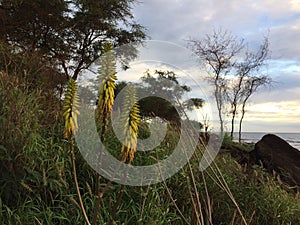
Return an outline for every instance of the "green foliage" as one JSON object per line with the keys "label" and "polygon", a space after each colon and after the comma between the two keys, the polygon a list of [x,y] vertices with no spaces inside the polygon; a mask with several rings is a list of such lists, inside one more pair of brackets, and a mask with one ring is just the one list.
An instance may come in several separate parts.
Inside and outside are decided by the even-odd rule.
{"label": "green foliage", "polygon": [[233,144],[233,141],[231,136],[226,132],[224,135],[223,140],[223,145],[227,146],[231,146],[229,145]]}
{"label": "green foliage", "polygon": [[[50,204],[56,199],[58,194],[61,194],[62,187],[68,185],[65,183],[66,169],[68,159],[63,148],[63,144],[57,134],[61,132],[60,126],[54,125],[55,121],[53,119],[51,127],[45,118],[51,113],[51,107],[47,112],[43,109],[46,99],[42,92],[38,89],[32,90],[26,82],[4,73],[0,73],[1,78],[0,87],[0,126],[2,131],[0,134],[0,178],[1,189],[0,193],[2,204],[6,210],[11,216],[21,203],[25,204],[28,198],[35,197],[45,204]],[[50,99],[47,105],[53,104]]]}
{"label": "green foliage", "polygon": [[250,151],[254,150],[254,144],[242,143],[237,142],[233,141],[232,136],[227,133],[225,133],[224,136],[222,145],[224,148],[231,149],[237,149],[242,152],[252,152]]}
{"label": "green foliage", "polygon": [[65,76],[62,75],[61,71],[57,69],[55,64],[46,63],[41,53],[32,51],[19,51],[16,47],[4,42],[0,41],[0,71],[15,77],[27,83],[29,89],[36,89],[37,87],[41,89],[48,94],[48,98],[55,93],[59,92],[62,93],[62,89],[67,80]]}
{"label": "green foliage", "polygon": [[[217,162],[224,176],[226,181],[246,218],[252,224],[266,225],[271,224],[297,224],[299,220],[300,211],[299,198],[293,193],[286,192],[277,180],[261,168],[257,167],[249,168],[241,166],[232,158],[228,155],[222,155],[218,157]],[[229,224],[232,220],[233,215],[235,210],[224,192],[218,188],[216,184],[212,179],[207,179],[207,183],[210,188],[211,197],[214,201],[214,214],[217,215],[214,220],[215,224]],[[234,224],[239,224],[237,217]]]}
{"label": "green foliage", "polygon": [[[133,21],[133,17],[131,10],[134,0],[123,0],[89,1],[83,0],[69,1],[51,0],[53,1],[33,0],[20,1],[10,0],[5,0],[0,2],[0,41],[6,42],[18,46],[17,50],[24,52],[28,51],[31,52],[37,51],[45,61],[57,66],[60,70],[62,68],[67,77],[72,77],[75,81],[79,74],[83,69],[87,68],[96,60],[100,57],[103,49],[103,44],[107,41],[112,42],[114,46],[119,46],[133,42],[139,42],[145,38],[143,27]],[[119,52],[120,57],[126,60],[136,56],[136,51],[134,46],[129,47],[126,52]]]}
{"label": "green foliage", "polygon": [[177,75],[172,71],[164,71],[156,70],[152,76],[149,70],[145,74],[142,78],[142,83],[139,88],[137,92],[143,93],[143,92],[147,93],[149,97],[144,98],[139,101],[140,105],[141,115],[144,117],[153,117],[157,116],[166,120],[171,121],[178,124],[182,116],[184,116],[184,110],[188,109],[199,108],[203,106],[204,100],[199,98],[192,98],[184,101],[182,96],[191,90],[188,86],[180,84]]}
{"label": "green foliage", "polygon": [[[10,77],[6,74],[0,72],[0,113],[1,117],[0,122],[0,157],[1,161],[0,165],[1,177],[10,181],[5,185],[1,185],[2,189],[4,192],[2,196],[7,201],[14,200],[20,190],[18,186],[15,186],[14,178],[23,174],[24,172],[23,167],[29,163],[32,159],[25,156],[26,152],[33,143],[34,145],[34,138],[39,135],[39,131],[42,127],[39,121],[41,118],[40,104],[41,96],[39,95],[39,91],[30,91],[26,85],[14,77]],[[11,191],[11,194],[9,195],[6,191]]]}
{"label": "green foliage", "polygon": [[[18,181],[19,190],[15,189],[5,190],[10,179],[3,177],[3,169],[1,173],[1,179],[0,218],[0,224],[37,224],[37,220],[44,224],[83,224],[84,222],[81,211],[78,206],[70,172],[71,164],[67,150],[68,146],[60,137],[57,127],[53,127],[52,133],[47,133],[44,129],[38,132],[43,136],[35,139],[35,143],[30,146],[27,157],[32,160],[27,165],[27,172],[23,179]],[[248,170],[238,164],[228,155],[218,155],[217,163],[241,210],[249,223],[256,225],[266,224],[297,224],[300,212],[299,201],[295,195],[287,192],[268,174],[260,168],[255,168]],[[147,187],[124,187],[124,195],[115,217],[115,223],[124,224],[185,224],[176,209],[167,192],[168,188],[180,209],[190,224],[196,224],[193,202],[196,198],[196,192],[192,191],[192,196],[189,190],[193,188],[192,178],[187,165],[183,169],[166,181],[166,186],[162,183]],[[205,208],[208,203],[205,193],[205,182],[211,202],[213,224],[230,224],[234,217],[234,224],[242,224],[241,219],[227,193],[221,188],[212,170],[205,171],[205,181],[198,170],[198,158],[192,157],[191,162],[198,192],[203,206],[204,217],[206,218]],[[83,199],[88,215],[92,215],[95,199],[92,189],[95,184],[95,173],[86,163],[77,150],[76,151],[79,185],[83,194]],[[147,155],[137,152],[133,164],[143,165],[148,162],[155,163],[158,157],[162,158],[168,156],[178,141],[179,133],[174,127],[169,126],[166,138],[159,148]],[[98,224],[107,224],[117,198],[117,194],[121,187],[117,184],[113,184],[104,195],[101,201]],[[10,197],[12,190],[18,194],[13,200],[9,201],[5,198],[5,191]],[[117,140],[110,139],[109,144],[113,145]],[[102,179],[102,185],[109,181]],[[254,217],[250,218],[255,210]]]}
{"label": "green foliage", "polygon": [[[0,64],[0,176],[0,224],[84,224],[84,219],[78,202],[71,172],[72,164],[70,156],[69,141],[60,137],[64,130],[62,116],[59,88],[66,81],[56,80],[51,85],[40,76],[50,76],[52,71],[58,71],[38,60],[40,54],[24,55],[5,44],[0,46],[1,57]],[[112,182],[101,199],[97,224],[107,224],[111,219],[111,215],[115,213],[114,220],[115,224],[186,224],[185,220],[190,224],[199,224],[199,218],[203,217],[203,224],[242,224],[243,217],[238,212],[239,208],[248,223],[253,225],[284,224],[298,224],[300,215],[299,194],[292,193],[276,179],[259,167],[250,168],[241,166],[229,155],[219,155],[216,160],[217,166],[213,165],[202,174],[198,168],[204,146],[199,145],[188,165],[184,166],[179,172],[164,182],[146,187],[122,186]],[[13,15],[30,19],[24,24],[24,32],[19,28],[9,34],[15,43],[33,45],[41,50],[41,42],[30,42],[28,37],[24,36],[30,27],[36,25],[37,29],[43,27],[42,25],[47,19],[50,25],[56,23],[61,14],[60,7],[64,8],[66,1],[33,1],[5,0],[0,3],[0,18],[8,11]],[[150,165],[169,156],[177,145],[180,134],[180,128],[168,122],[166,136],[160,145],[152,151],[137,152],[127,149],[125,154],[127,161],[133,160],[131,165]],[[78,184],[87,215],[92,215],[97,198],[93,192],[97,185],[96,172],[87,164],[77,148],[75,143],[71,143],[76,156]],[[138,109],[135,104],[133,109],[126,107],[135,103],[134,92],[130,88],[125,103],[126,132],[131,147],[135,147],[137,134],[140,138],[146,138],[151,134],[145,121],[139,122]],[[81,25],[88,22],[82,13],[87,11],[90,17],[98,14],[98,8],[93,8],[97,4],[112,2],[111,7],[117,6],[125,8],[130,1],[73,1],[75,9],[81,12],[73,16]],[[76,82],[71,79],[68,85],[64,107],[68,131],[73,130],[76,126]],[[117,158],[122,146],[108,125],[105,143]],[[112,56],[108,54],[107,60],[111,63],[107,70],[110,77],[115,75]],[[158,77],[164,77],[176,83],[176,76],[171,73],[158,72]],[[118,211],[114,210],[115,204],[119,199],[118,194],[122,189],[124,193]],[[230,147],[238,145],[227,135],[224,144]],[[63,44],[59,36],[54,49],[64,51]],[[108,91],[107,103],[113,105],[112,91]],[[114,88],[114,79],[102,79],[109,82],[106,87]],[[111,182],[101,178],[100,189]],[[57,10],[52,21],[47,12],[51,12]],[[29,12],[21,16],[21,6]],[[60,60],[69,60],[68,55],[62,55]],[[189,87],[182,87],[183,92],[188,91]],[[43,29],[36,33],[37,40]],[[84,31],[76,27],[77,34]],[[37,11],[43,3],[43,11]],[[31,37],[34,33],[30,32],[26,35]],[[7,17],[9,21],[18,19]],[[149,81],[157,82],[149,76]],[[1,25],[0,29],[9,29]],[[188,144],[181,149],[189,148]],[[71,53],[76,50],[71,47]],[[54,76],[60,77],[60,72]],[[23,36],[24,40],[17,40]],[[232,195],[237,203],[232,200]],[[72,31],[65,29],[67,33]],[[227,186],[231,191],[231,196]]]}
{"label": "green foliage", "polygon": [[142,78],[143,85],[142,89],[146,89],[148,94],[149,93],[154,96],[161,95],[166,97],[172,104],[175,104],[179,101],[177,100],[182,98],[183,94],[190,91],[190,88],[185,85],[180,85],[177,75],[172,71],[167,71],[155,70],[153,75],[152,76],[149,70],[148,71],[147,70]]}
{"label": "green foliage", "polygon": [[154,96],[150,96],[152,97],[147,97],[140,100],[139,102],[141,111],[141,115],[144,117],[155,117],[157,116],[164,119],[168,121],[171,121],[175,123],[179,123],[180,119],[180,116],[177,111],[175,107],[168,101],[162,98]]}
{"label": "green foliage", "polygon": [[185,107],[189,109],[194,108],[192,107],[199,108],[203,107],[204,101],[203,99],[197,98],[192,98],[190,99],[186,102],[184,104]]}

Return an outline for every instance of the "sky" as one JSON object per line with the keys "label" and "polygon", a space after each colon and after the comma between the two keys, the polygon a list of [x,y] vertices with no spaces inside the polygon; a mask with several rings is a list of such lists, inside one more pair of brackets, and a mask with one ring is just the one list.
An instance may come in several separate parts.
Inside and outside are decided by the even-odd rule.
{"label": "sky", "polygon": [[[269,34],[271,55],[265,70],[274,81],[272,88],[262,88],[250,98],[243,126],[243,131],[254,132],[300,132],[300,0],[231,0],[225,1],[211,0],[140,0],[133,8],[134,20],[146,28],[146,32],[150,40],[161,41],[167,47],[159,46],[154,47],[153,51],[159,52],[161,58],[170,60],[174,69],[182,72],[183,80],[193,88],[192,93],[201,97],[200,92],[205,94],[208,100],[210,94],[204,86],[195,85],[197,81],[192,81],[186,73],[196,74],[198,65],[188,62],[194,60],[189,57],[178,57],[178,49],[182,48],[179,52],[184,52],[187,45],[187,40],[191,38],[199,40],[214,30],[221,28],[230,31],[233,35],[246,41],[253,50],[260,44],[264,36]],[[140,62],[134,65],[133,70],[140,72],[148,66],[157,66],[159,63]],[[164,64],[160,63],[162,67],[169,68]],[[168,47],[174,44],[173,50]],[[144,54],[153,54],[150,48],[150,52]],[[193,80],[198,78],[192,76]]]}

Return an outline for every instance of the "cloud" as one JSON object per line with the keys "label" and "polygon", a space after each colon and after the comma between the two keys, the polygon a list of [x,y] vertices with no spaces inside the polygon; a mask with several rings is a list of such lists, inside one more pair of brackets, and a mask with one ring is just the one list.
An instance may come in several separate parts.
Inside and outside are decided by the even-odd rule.
{"label": "cloud", "polygon": [[279,68],[278,71],[274,71],[273,74],[272,78],[274,82],[271,87],[262,87],[255,93],[253,95],[249,100],[249,102],[255,103],[259,103],[276,101],[280,102],[287,101],[297,101],[299,100],[300,92],[300,75],[299,77],[300,72],[295,71],[293,72],[282,72]]}
{"label": "cloud", "polygon": [[230,0],[232,1],[206,0],[187,0],[181,1],[167,0],[163,1],[159,0],[154,0],[150,1],[145,1],[137,6],[133,12],[138,21],[147,27],[149,35],[154,39],[171,41],[182,44],[185,44],[184,40],[188,39],[189,37],[200,38],[214,29],[221,27],[228,29],[241,38],[245,38],[250,42],[254,42],[258,45],[262,36],[266,34],[270,28],[271,47],[275,57],[288,57],[291,55],[296,57],[300,46],[299,32],[300,24],[300,1],[292,0],[283,2],[280,0],[248,1]]}
{"label": "cloud", "polygon": [[[272,78],[275,81],[272,88],[260,88],[258,92],[251,97],[249,110],[245,124],[246,129],[253,129],[258,127],[271,129],[273,123],[281,126],[283,130],[288,129],[288,125],[295,130],[295,123],[287,121],[288,119],[284,113],[295,113],[292,118],[296,121],[299,121],[299,110],[293,103],[299,104],[300,88],[300,0],[266,0],[262,1],[254,0],[241,1],[237,0],[226,1],[212,0],[152,0],[143,2],[134,8],[134,15],[136,20],[148,29],[148,35],[154,40],[163,40],[175,43],[184,47],[187,45],[186,40],[190,38],[199,39],[221,27],[230,31],[238,37],[243,38],[249,43],[249,47],[256,49],[262,41],[263,36],[269,33],[271,56],[268,68],[266,71]],[[203,72],[199,68],[199,64],[189,65],[185,67],[191,59],[189,56],[178,56],[175,51],[157,48],[157,54],[159,52],[167,58],[173,58],[174,65],[187,71],[191,74],[195,74],[194,81],[187,76],[183,74],[183,80],[192,86],[193,94],[201,96],[201,92],[205,92],[206,96],[211,96],[209,92],[209,88],[203,84]],[[252,109],[260,110],[254,107],[265,107],[270,110],[282,110],[279,112],[256,112]],[[264,119],[266,116],[269,120]],[[193,70],[197,70],[196,74]],[[213,99],[209,100],[213,103]]]}
{"label": "cloud", "polygon": [[[256,131],[265,132],[299,132],[300,122],[300,100],[296,101],[269,102],[255,104],[251,104],[246,108],[246,112],[243,124],[243,131],[252,132],[258,132]],[[235,125],[236,129],[238,128],[238,123],[240,115],[238,115]]]}
{"label": "cloud", "polygon": [[292,21],[287,22],[279,25],[276,25],[270,28],[270,43],[271,43],[270,47],[272,51],[272,57],[276,59],[285,60],[290,60],[292,59],[300,61],[300,54],[299,56],[300,48],[300,38],[299,40],[300,32],[300,15],[297,15],[298,18]]}
{"label": "cloud", "polygon": [[258,114],[254,117],[256,118],[262,117],[265,120],[271,120],[278,117],[290,119],[290,121],[292,117],[300,117],[300,101],[281,101],[277,102],[270,102],[255,104],[250,105],[247,110],[250,114]]}

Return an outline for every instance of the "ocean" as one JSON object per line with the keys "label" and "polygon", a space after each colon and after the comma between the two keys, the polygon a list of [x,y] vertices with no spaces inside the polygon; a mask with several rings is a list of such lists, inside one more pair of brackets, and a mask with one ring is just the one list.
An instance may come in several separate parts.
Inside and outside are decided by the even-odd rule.
{"label": "ocean", "polygon": [[[270,133],[258,132],[242,132],[242,141],[248,143],[255,143],[261,139],[264,135],[269,134],[274,134],[280,137],[286,141],[292,146],[297,149],[300,150],[300,133],[276,133],[268,132]],[[234,140],[238,140],[238,132],[234,133]]]}

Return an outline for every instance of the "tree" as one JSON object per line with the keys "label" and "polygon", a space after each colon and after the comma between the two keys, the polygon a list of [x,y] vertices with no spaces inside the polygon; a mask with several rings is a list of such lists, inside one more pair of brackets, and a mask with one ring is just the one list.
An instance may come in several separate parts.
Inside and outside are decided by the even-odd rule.
{"label": "tree", "polygon": [[16,52],[13,46],[7,44],[0,41],[0,71],[26,80],[30,84],[30,88],[35,88],[39,87],[48,93],[52,93],[61,90],[61,85],[67,83],[65,78],[60,71],[58,71],[55,67],[41,59],[41,55],[37,52],[26,52],[20,53]]}
{"label": "tree", "polygon": [[[199,108],[203,106],[204,100],[199,98],[192,98],[184,101],[182,98],[184,94],[192,90],[187,85],[183,85],[179,83],[177,76],[173,71],[166,71],[156,70],[153,76],[148,69],[142,79],[142,83],[138,89],[138,93],[142,93],[146,92],[150,96],[142,99],[139,102],[141,115],[144,117],[155,117],[157,116],[173,123],[178,124],[181,118],[182,114],[184,114],[184,110],[190,110],[194,107]],[[178,108],[180,112],[176,112]]]}
{"label": "tree", "polygon": [[[103,50],[103,44],[108,41],[117,46],[134,42],[140,43],[145,37],[144,30],[142,26],[134,22],[131,7],[135,0],[104,0],[100,1],[94,0],[80,0],[68,1],[54,0],[50,1],[38,0],[4,0],[0,2],[0,41],[8,43],[17,47],[16,52],[35,51],[39,51],[45,61],[50,62],[62,70],[68,79],[72,77],[75,81],[81,71],[87,68],[100,57]],[[129,45],[126,52],[119,52],[119,56],[124,62],[136,56],[135,46]]]}
{"label": "tree", "polygon": [[245,50],[246,45],[245,45],[243,40],[239,40],[227,31],[218,30],[220,31],[214,31],[212,35],[208,35],[202,40],[190,40],[192,50],[205,64],[208,68],[208,80],[214,85],[214,97],[215,97],[221,125],[221,132],[223,132],[224,126],[223,114],[228,103],[230,104],[231,124],[231,138],[233,138],[234,128],[236,116],[240,106],[242,114],[240,121],[239,132],[241,137],[241,129],[245,111],[245,106],[249,98],[257,89],[259,87],[270,83],[271,79],[266,75],[259,75],[261,68],[265,65],[269,52],[269,45],[268,38],[265,37],[258,51],[254,52],[247,49]]}
{"label": "tree", "polygon": [[269,42],[267,37],[265,37],[262,43],[257,52],[252,52],[248,50],[245,53],[244,59],[240,62],[235,65],[236,70],[235,79],[231,79],[232,82],[227,91],[227,96],[229,96],[231,107],[231,113],[232,117],[231,122],[231,138],[233,138],[234,124],[235,118],[238,112],[238,107],[240,106],[242,107],[241,112],[242,114],[240,118],[239,127],[239,142],[241,141],[241,137],[242,123],[244,117],[245,111],[245,106],[248,100],[253,93],[261,86],[267,85],[272,82],[271,78],[266,75],[258,75],[262,67],[266,64],[266,60],[269,54]]}
{"label": "tree", "polygon": [[214,31],[212,35],[208,35],[202,40],[189,40],[190,47],[195,55],[207,66],[208,71],[208,75],[207,79],[214,87],[214,98],[215,98],[217,107],[220,124],[221,134],[224,130],[224,120],[223,118],[226,92],[227,80],[227,75],[233,70],[235,63],[235,56],[240,52],[244,45],[242,40],[239,41],[227,31],[217,30],[219,31]]}
{"label": "tree", "polygon": [[246,111],[245,110],[246,104],[253,93],[260,87],[265,85],[269,85],[272,83],[272,79],[269,77],[265,75],[261,75],[263,76],[256,76],[250,77],[245,81],[244,86],[242,89],[242,98],[241,96],[242,102],[242,114],[240,118],[239,125],[239,142],[241,142],[242,123],[244,118],[245,113]]}
{"label": "tree", "polygon": [[199,98],[190,98],[189,101],[184,102],[183,105],[185,107],[188,109],[193,109],[195,106],[195,108],[199,108],[203,107],[204,101],[203,99]]}
{"label": "tree", "polygon": [[231,119],[231,130],[230,135],[231,139],[233,139],[234,127],[235,123],[235,119],[238,112],[238,104],[240,103],[242,95],[242,86],[244,78],[244,76],[242,75],[237,78],[232,79],[229,85],[231,87],[227,89],[227,97],[230,102],[230,112],[232,116]]}

